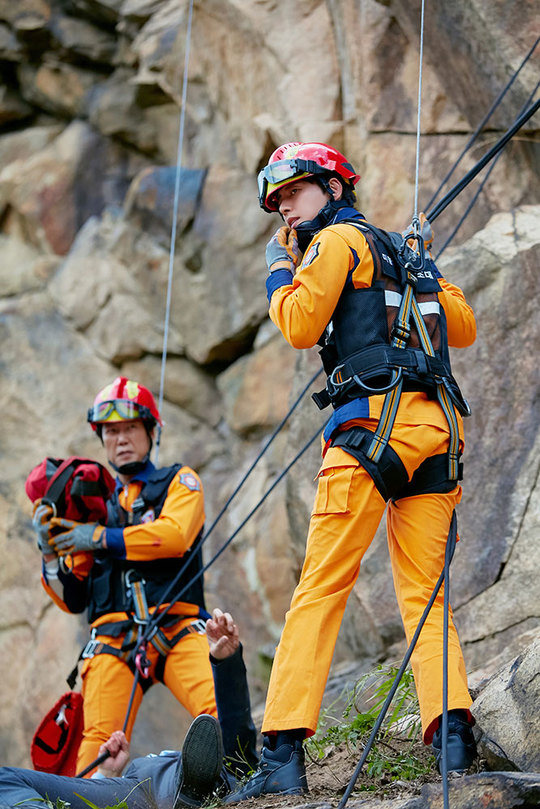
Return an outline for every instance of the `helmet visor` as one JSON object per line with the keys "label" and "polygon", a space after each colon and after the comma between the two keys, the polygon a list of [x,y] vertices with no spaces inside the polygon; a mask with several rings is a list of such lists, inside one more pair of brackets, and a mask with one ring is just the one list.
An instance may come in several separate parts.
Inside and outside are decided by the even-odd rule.
{"label": "helmet visor", "polygon": [[116,399],[97,403],[88,410],[87,422],[95,423],[115,422],[136,419],[138,418],[155,420],[149,408],[140,405],[130,400],[120,399]]}
{"label": "helmet visor", "polygon": [[310,175],[317,174],[327,174],[331,169],[322,167],[315,162],[310,160],[296,159],[286,159],[268,164],[259,174],[258,179],[259,201],[261,207],[268,211],[276,210],[277,206],[269,205],[269,196],[274,193],[279,187],[292,181],[295,177],[302,179]]}

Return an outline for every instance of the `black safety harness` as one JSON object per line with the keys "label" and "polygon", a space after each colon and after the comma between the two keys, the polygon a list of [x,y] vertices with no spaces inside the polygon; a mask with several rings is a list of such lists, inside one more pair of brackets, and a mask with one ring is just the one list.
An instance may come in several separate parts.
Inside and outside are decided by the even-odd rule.
{"label": "black safety harness", "polygon": [[[99,578],[113,583],[106,599],[100,601],[92,588],[89,597],[88,611],[90,622],[106,612],[126,611],[128,618],[118,621],[106,622],[92,628],[90,639],[82,651],[75,667],[67,679],[70,688],[74,687],[80,661],[92,658],[100,654],[109,654],[123,660],[134,673],[137,669],[141,676],[140,683],[144,692],[152,685],[149,675],[150,662],[146,653],[150,642],[160,655],[154,671],[157,680],[162,682],[167,655],[188,634],[205,634],[206,613],[202,585],[192,585],[184,600],[198,605],[201,614],[205,617],[178,615],[166,615],[148,638],[142,639],[151,617],[148,602],[149,594],[151,604],[158,603],[161,592],[178,565],[183,565],[187,554],[198,556],[196,568],[202,565],[200,547],[202,529],[197,538],[182,560],[161,560],[145,563],[111,561],[104,553],[101,559],[96,557],[95,564],[103,567]],[[108,505],[109,517],[106,525],[113,527],[141,524],[144,515],[151,511],[153,519],[159,516],[172,481],[182,464],[156,469],[149,477],[138,498],[134,502],[130,513],[120,506],[116,492]],[[190,617],[190,623],[168,639],[163,630],[176,625]],[[121,646],[117,648],[99,639],[103,636],[114,638],[124,636]]]}
{"label": "black safety harness", "polygon": [[[461,477],[458,424],[454,406],[465,416],[470,414],[470,409],[451,373],[444,312],[436,297],[441,288],[424,255],[422,238],[417,240],[421,246],[419,252],[414,251],[400,234],[386,232],[358,219],[346,219],[339,223],[354,226],[364,235],[373,258],[374,273],[371,287],[356,289],[350,284],[345,287],[331,321],[323,336],[320,354],[327,377],[326,387],[312,397],[321,410],[331,404],[336,409],[361,397],[385,395],[381,414],[375,433],[357,425],[339,432],[332,437],[332,446],[342,447],[366,468],[385,500],[433,491],[450,491]],[[413,390],[422,391],[439,401],[448,422],[450,437],[448,454],[427,459],[417,470],[411,481],[400,459],[389,443],[402,392]]]}

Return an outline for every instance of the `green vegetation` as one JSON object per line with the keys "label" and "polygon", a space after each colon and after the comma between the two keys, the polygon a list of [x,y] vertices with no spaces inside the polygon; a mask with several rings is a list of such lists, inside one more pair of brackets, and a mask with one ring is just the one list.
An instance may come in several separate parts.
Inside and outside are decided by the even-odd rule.
{"label": "green vegetation", "polygon": [[[381,782],[410,781],[427,776],[432,773],[433,757],[427,754],[421,739],[421,728],[417,700],[412,672],[406,669],[365,765],[363,777],[357,781],[357,789],[370,790],[380,789]],[[325,759],[339,747],[344,747],[359,760],[390,690],[398,670],[396,666],[379,665],[376,670],[367,674],[356,683],[352,692],[345,691],[321,716],[317,733],[306,742],[306,751],[311,760],[320,761]],[[337,705],[345,705],[339,718],[331,715]]]}

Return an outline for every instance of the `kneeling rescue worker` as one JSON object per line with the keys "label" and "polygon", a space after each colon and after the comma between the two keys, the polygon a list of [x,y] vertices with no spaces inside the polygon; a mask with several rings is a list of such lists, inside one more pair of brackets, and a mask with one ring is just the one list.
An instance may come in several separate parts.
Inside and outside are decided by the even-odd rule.
{"label": "kneeling rescue worker", "polygon": [[[123,725],[132,688],[135,665],[132,653],[135,649],[142,676],[137,687],[126,731],[128,740],[145,690],[153,683],[161,680],[193,716],[205,713],[216,716],[214,685],[204,628],[207,615],[201,578],[186,589],[181,601],[175,602],[145,649],[137,649],[138,634],[190,554],[194,556],[175,589],[178,593],[203,566],[199,547],[204,521],[204,497],[200,477],[190,468],[181,464],[156,469],[149,459],[156,425],[163,424],[152,393],[144,386],[120,376],[98,393],[87,419],[103,443],[109,463],[117,473],[116,489],[108,503],[107,527],[96,523],[78,523],[56,517],[37,527],[44,556],[43,583],[51,598],[65,611],[79,614],[86,608],[92,636],[82,653],[82,691],[84,702],[84,733],[77,760],[77,773],[94,761],[102,744]],[[89,570],[71,562],[86,558],[84,552],[90,552],[94,558]]]}
{"label": "kneeling rescue worker", "polygon": [[[375,228],[354,208],[357,174],[345,157],[333,147],[318,143],[289,143],[278,148],[259,175],[259,202],[266,212],[279,212],[284,222],[267,245],[266,258],[269,274],[266,284],[271,318],[292,346],[301,349],[319,344],[327,380],[326,389],[313,397],[321,409],[331,404],[334,411],[323,433],[323,458],[301,576],[293,596],[272,669],[263,724],[264,741],[258,770],[228,802],[270,793],[298,794],[307,791],[302,741],[315,732],[329,668],[347,600],[359,573],[360,563],[375,534],[386,506],[388,542],[396,594],[406,634],[410,641],[442,570],[454,510],[461,497],[460,477],[463,443],[462,416],[470,412],[451,373],[448,346],[465,347],[477,336],[474,316],[460,289],[442,278],[423,244],[431,235],[426,219],[405,238]],[[412,660],[425,744],[431,743],[440,758],[443,675],[443,593],[441,589],[421,632]],[[448,771],[467,770],[476,754],[465,666],[457,634],[450,615],[448,679]]]}

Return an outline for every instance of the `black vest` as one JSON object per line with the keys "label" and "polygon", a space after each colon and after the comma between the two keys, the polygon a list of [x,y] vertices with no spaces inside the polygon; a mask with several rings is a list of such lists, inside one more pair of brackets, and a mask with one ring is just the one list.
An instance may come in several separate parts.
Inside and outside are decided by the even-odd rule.
{"label": "black vest", "polygon": [[421,347],[417,330],[411,318],[411,331],[405,348],[392,347],[393,332],[408,273],[398,255],[401,235],[386,233],[365,222],[345,220],[341,223],[356,226],[366,238],[373,258],[374,270],[371,287],[355,288],[349,278],[320,342],[323,346],[320,353],[324,368],[328,376],[326,392],[313,396],[320,408],[330,403],[336,408],[357,398],[382,393],[390,380],[393,369],[403,369],[403,389],[423,391],[436,398],[437,382],[443,379],[458,401],[462,399],[458,386],[452,376],[449,356],[445,313],[436,293],[441,291],[432,260],[426,258],[424,269],[416,274],[415,298],[419,306],[425,331],[429,336],[435,355],[429,357]]}
{"label": "black vest", "polygon": [[[114,559],[103,552],[97,552],[89,578],[88,619],[91,623],[101,616],[114,612],[133,612],[133,606],[127,596],[125,579],[128,571],[133,571],[129,578],[144,579],[146,598],[149,607],[159,604],[171,582],[192,556],[196,557],[189,564],[171,594],[167,598],[167,602],[174,600],[176,593],[182,591],[181,600],[205,608],[202,575],[192,584],[192,579],[202,568],[202,553],[200,548],[202,529],[193,545],[179,558],[164,558],[151,561],[135,561]],[[132,513],[126,512],[120,505],[116,491],[109,501],[107,527],[122,527],[141,523],[141,518],[151,508],[155,519],[160,515],[169,487],[182,464],[172,466],[160,468],[151,473],[139,496],[134,503]]]}

